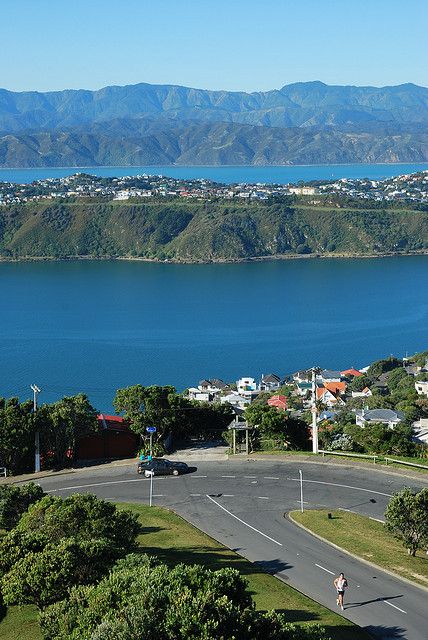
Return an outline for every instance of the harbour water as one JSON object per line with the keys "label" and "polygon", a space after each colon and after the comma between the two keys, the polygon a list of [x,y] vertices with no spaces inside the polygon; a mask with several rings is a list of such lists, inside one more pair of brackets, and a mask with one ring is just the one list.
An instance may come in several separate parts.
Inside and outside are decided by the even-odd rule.
{"label": "harbour water", "polygon": [[231,382],[242,375],[258,376],[269,371],[283,375],[314,364],[332,368],[362,367],[374,360],[392,354],[399,356],[428,348],[428,298],[426,294],[428,275],[428,255],[377,259],[318,259],[240,264],[180,265],[117,261],[92,261],[0,263],[0,395],[27,398],[31,394],[29,384],[36,383],[42,390],[40,401],[49,401],[81,391],[86,392],[98,410],[109,411],[116,388],[134,384],[173,384],[180,390],[205,377],[219,377]]}
{"label": "harbour water", "polygon": [[127,167],[32,168],[18,169],[0,169],[0,181],[22,183],[30,183],[35,180],[64,177],[77,172],[83,172],[104,177],[110,177],[131,176],[144,174],[153,175],[161,175],[183,179],[203,178],[223,183],[284,183],[315,180],[324,180],[344,178],[363,178],[378,179],[428,170],[428,163],[401,163],[399,164],[353,164],[331,165],[281,166],[162,166]]}

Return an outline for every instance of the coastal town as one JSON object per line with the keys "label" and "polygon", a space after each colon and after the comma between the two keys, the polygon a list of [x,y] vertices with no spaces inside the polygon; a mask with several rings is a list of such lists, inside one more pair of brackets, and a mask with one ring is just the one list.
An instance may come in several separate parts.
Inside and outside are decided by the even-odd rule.
{"label": "coastal town", "polygon": [[408,204],[428,203],[428,171],[375,180],[366,178],[341,178],[336,180],[303,182],[285,184],[251,183],[224,184],[204,179],[196,179],[186,180],[158,175],[143,174],[134,176],[114,177],[101,177],[80,172],[66,177],[41,179],[28,184],[21,184],[10,182],[0,182],[0,205],[9,205],[50,200],[98,199],[109,201],[143,200],[147,198],[175,198],[204,200],[269,201],[284,197],[292,199],[299,195],[309,199],[310,204],[336,204],[337,199],[367,200],[386,204],[399,201]]}
{"label": "coastal town", "polygon": [[393,431],[398,425],[411,425],[413,442],[428,447],[428,356],[417,361],[407,357],[400,359],[392,357],[360,369],[352,367],[341,371],[317,368],[305,369],[284,377],[274,373],[262,374],[259,379],[252,377],[242,377],[232,384],[217,378],[200,380],[197,386],[188,388],[185,393],[190,400],[232,406],[237,422],[244,420],[246,409],[254,403],[274,407],[290,417],[311,422],[310,414],[315,407],[318,425],[329,433],[336,428],[337,433],[327,443],[330,450],[345,448],[349,443],[337,427],[340,422],[352,420],[355,425],[363,429],[368,425],[381,424]]}

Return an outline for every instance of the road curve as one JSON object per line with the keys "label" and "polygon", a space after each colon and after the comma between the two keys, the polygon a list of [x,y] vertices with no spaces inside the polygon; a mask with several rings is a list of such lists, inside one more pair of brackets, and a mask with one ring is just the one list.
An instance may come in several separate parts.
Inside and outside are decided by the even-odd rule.
{"label": "road curve", "polygon": [[[384,639],[427,640],[426,608],[427,592],[364,564],[320,541],[294,525],[286,516],[290,510],[300,508],[299,462],[252,461],[229,461],[199,463],[195,471],[185,476],[154,479],[154,503],[171,509],[214,538],[327,607],[337,610],[332,580],[341,570],[347,575],[350,587],[346,595],[344,616],[367,630],[376,637]],[[405,485],[419,489],[428,485],[426,478],[412,480],[395,474],[381,473],[360,468],[306,463],[302,465],[305,508],[320,507],[348,509],[373,518],[381,519],[390,496]],[[62,496],[77,492],[91,492],[103,498],[124,501],[148,503],[149,482],[136,474],[136,465],[81,470],[69,475],[45,478],[39,481],[46,491]]]}

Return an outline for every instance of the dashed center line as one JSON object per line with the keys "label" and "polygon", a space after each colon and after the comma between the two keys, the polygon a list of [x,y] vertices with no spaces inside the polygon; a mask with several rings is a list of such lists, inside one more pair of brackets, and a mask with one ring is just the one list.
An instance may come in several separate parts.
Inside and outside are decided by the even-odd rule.
{"label": "dashed center line", "polygon": [[222,475],[221,478],[236,478],[236,476],[234,475]]}
{"label": "dashed center line", "polygon": [[194,478],[207,478],[207,475],[201,475],[195,476],[197,475],[192,475],[189,477]]}
{"label": "dashed center line", "polygon": [[247,527],[281,547],[283,546],[281,543],[254,527],[237,516],[231,512],[210,496],[208,494],[205,496],[220,508],[227,513],[232,517],[240,522]]}
{"label": "dashed center line", "polygon": [[258,496],[258,499],[262,499],[267,500],[269,499],[269,497],[263,496]]}
{"label": "dashed center line", "polygon": [[[392,494],[389,494],[369,489],[347,485],[342,484],[323,481],[311,480],[303,479],[303,483],[311,483],[325,485],[333,486],[361,491],[371,493],[388,497],[392,497]],[[300,482],[300,478],[290,478],[290,477],[286,479],[293,481]]]}
{"label": "dashed center line", "polygon": [[223,494],[223,497],[234,497],[234,495],[232,494]]}
{"label": "dashed center line", "polygon": [[386,600],[383,601],[383,602],[388,605],[396,609],[404,614],[406,614],[408,613],[397,606]]}
{"label": "dashed center line", "polygon": [[195,493],[197,494],[190,494],[190,497],[199,497],[202,495],[199,493]]}
{"label": "dashed center line", "polygon": [[252,479],[257,478],[257,476],[253,476],[253,475],[251,476],[244,476],[245,479]]}
{"label": "dashed center line", "polygon": [[334,572],[333,572],[322,566],[316,563],[315,562],[315,566],[316,566],[326,572],[332,575],[335,575]]}
{"label": "dashed center line", "polygon": [[267,476],[269,477],[264,477],[264,479],[274,480],[278,480],[281,478],[277,477],[273,477]]}

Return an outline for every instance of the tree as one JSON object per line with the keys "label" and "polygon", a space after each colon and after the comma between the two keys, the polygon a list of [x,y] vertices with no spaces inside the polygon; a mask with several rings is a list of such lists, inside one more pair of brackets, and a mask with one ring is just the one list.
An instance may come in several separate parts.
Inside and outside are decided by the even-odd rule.
{"label": "tree", "polygon": [[114,504],[98,498],[92,494],[74,494],[65,498],[47,496],[31,506],[18,523],[16,530],[23,533],[41,532],[53,542],[69,537],[77,540],[108,539],[115,548],[117,558],[131,550],[141,529],[137,516],[126,510],[118,510]]}
{"label": "tree", "polygon": [[255,405],[251,404],[245,411],[245,418],[251,426],[255,427],[253,436],[256,444],[259,439],[269,439],[275,441],[278,446],[293,449],[307,448],[309,441],[309,436],[308,427],[306,423],[300,420],[289,418],[285,412],[269,405]]}
{"label": "tree", "polygon": [[76,396],[66,397],[52,404],[44,404],[38,409],[35,420],[37,429],[41,432],[41,446],[45,456],[52,455],[52,464],[56,467],[67,466],[75,452],[77,440],[83,436],[94,432],[98,429],[97,412],[92,406],[85,394],[77,394]]}
{"label": "tree", "polygon": [[42,498],[45,494],[42,488],[36,484],[31,482],[21,486],[13,485],[5,485],[0,487],[0,527],[9,530],[16,526],[22,514],[28,510],[29,506]]}
{"label": "tree", "polygon": [[415,556],[418,549],[428,544],[428,488],[416,492],[409,488],[404,488],[393,496],[390,500],[385,513],[386,522],[385,523],[386,528],[407,548],[410,555]]}
{"label": "tree", "polygon": [[18,398],[12,398],[8,399],[0,398],[0,465],[5,467],[13,473],[24,470],[30,467],[33,461],[32,455],[34,452],[34,436],[33,405],[31,401],[27,401],[20,403]]}
{"label": "tree", "polygon": [[1,581],[1,590],[6,604],[35,604],[40,608],[66,597],[70,588],[74,585],[89,584],[98,581],[108,570],[114,562],[114,551],[110,542],[106,539],[80,540],[63,538],[56,543],[46,545],[42,551],[28,553],[12,565],[11,569],[3,577]]}
{"label": "tree", "polygon": [[140,434],[147,452],[149,437],[146,431],[146,427],[155,426],[157,430],[153,437],[154,450],[156,454],[163,454],[163,439],[172,432],[180,433],[185,431],[190,419],[189,410],[193,407],[189,400],[178,394],[173,386],[160,386],[154,385],[146,387],[139,385],[117,390],[113,403],[115,410],[120,413],[124,413],[125,418],[129,420],[130,427],[135,433]]}

